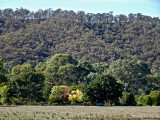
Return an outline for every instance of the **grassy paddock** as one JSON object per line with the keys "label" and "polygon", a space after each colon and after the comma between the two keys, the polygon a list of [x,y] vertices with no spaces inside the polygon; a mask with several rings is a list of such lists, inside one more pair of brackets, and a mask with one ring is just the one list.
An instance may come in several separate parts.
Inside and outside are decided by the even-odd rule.
{"label": "grassy paddock", "polygon": [[154,119],[160,120],[160,106],[142,106],[138,107],[138,106],[133,107],[127,106],[117,106],[109,107],[89,106],[13,106],[7,107],[1,106],[0,109],[0,120],[59,120],[63,119],[68,120],[145,120],[156,120]]}

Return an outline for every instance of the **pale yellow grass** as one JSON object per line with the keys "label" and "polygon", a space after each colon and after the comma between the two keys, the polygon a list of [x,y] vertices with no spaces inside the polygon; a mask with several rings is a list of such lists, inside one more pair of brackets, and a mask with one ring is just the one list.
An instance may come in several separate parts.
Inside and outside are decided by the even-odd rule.
{"label": "pale yellow grass", "polygon": [[109,107],[89,106],[12,106],[10,107],[0,107],[0,120],[46,120],[51,119],[49,120],[54,120],[58,119],[59,120],[63,119],[68,120],[82,120],[89,119],[93,120],[118,119],[123,120],[133,119],[139,120],[140,119],[155,119],[160,120],[160,107],[156,106],[137,106],[133,107],[127,106],[117,106]]}

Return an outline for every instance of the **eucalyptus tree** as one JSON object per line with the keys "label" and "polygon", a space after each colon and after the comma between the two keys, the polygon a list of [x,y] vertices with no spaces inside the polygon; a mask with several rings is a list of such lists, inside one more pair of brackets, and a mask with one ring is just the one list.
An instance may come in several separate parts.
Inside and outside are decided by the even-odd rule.
{"label": "eucalyptus tree", "polygon": [[127,83],[128,83],[128,87],[127,91],[130,92],[132,92],[134,94],[145,91],[145,86],[147,83],[147,79],[146,79],[148,74],[150,74],[150,70],[148,66],[148,65],[143,62],[140,61],[136,62],[128,60],[120,60],[120,59],[115,61],[108,66],[110,67],[106,69],[105,73],[108,74],[112,75],[113,76],[117,79],[121,81],[120,82],[124,84]]}

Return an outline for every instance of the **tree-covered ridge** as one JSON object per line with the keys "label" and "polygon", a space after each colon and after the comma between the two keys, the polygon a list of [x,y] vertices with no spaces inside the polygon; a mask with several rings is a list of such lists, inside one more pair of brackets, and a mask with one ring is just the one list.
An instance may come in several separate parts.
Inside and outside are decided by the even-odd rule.
{"label": "tree-covered ridge", "polygon": [[153,18],[149,16],[143,15],[141,13],[133,14],[132,13],[127,16],[122,14],[114,16],[112,12],[108,13],[97,14],[87,13],[80,11],[76,13],[73,11],[68,11],[59,9],[55,10],[50,9],[42,10],[38,10],[37,12],[33,12],[26,9],[21,8],[16,10],[8,9],[0,10],[0,56],[6,61],[14,61],[13,64],[21,64],[27,62],[35,65],[39,62],[45,61],[46,58],[51,56],[57,53],[66,53],[72,55],[76,59],[84,59],[92,63],[99,62],[103,62],[110,63],[118,59],[127,59],[136,61],[139,60],[145,61],[151,68],[155,69],[159,69],[160,62],[160,34],[159,36],[160,28],[160,18]]}

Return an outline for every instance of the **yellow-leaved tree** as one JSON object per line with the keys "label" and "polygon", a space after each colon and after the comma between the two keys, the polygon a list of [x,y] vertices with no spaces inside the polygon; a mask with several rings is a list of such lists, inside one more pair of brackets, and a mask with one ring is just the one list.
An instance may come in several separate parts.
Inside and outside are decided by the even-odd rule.
{"label": "yellow-leaved tree", "polygon": [[79,90],[77,89],[76,91],[72,91],[71,94],[70,93],[68,98],[71,103],[82,102],[83,100],[83,93]]}

